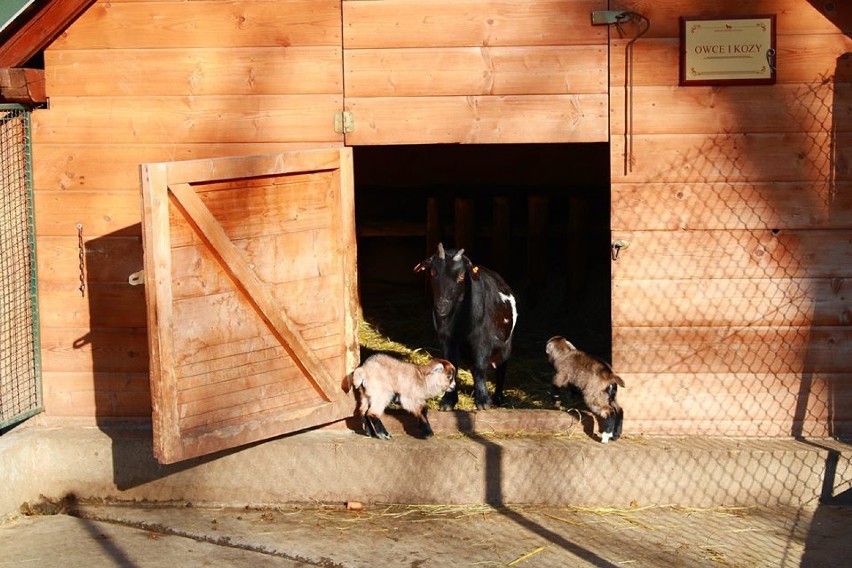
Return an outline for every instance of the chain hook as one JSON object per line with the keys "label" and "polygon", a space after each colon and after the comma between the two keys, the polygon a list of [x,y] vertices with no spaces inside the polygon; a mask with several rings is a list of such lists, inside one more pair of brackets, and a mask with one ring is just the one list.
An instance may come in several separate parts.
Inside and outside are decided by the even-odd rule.
{"label": "chain hook", "polygon": [[79,288],[82,297],[85,297],[86,286],[85,279],[85,254],[83,238],[83,225],[78,223],[76,226],[78,237],[79,272],[80,284]]}

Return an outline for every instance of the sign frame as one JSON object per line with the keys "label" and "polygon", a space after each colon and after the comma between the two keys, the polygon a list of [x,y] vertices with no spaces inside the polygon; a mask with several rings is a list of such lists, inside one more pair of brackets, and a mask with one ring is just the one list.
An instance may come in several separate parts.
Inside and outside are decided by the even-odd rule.
{"label": "sign frame", "polygon": [[[775,84],[777,75],[776,14],[722,17],[716,16],[680,17],[679,86],[734,85],[762,85]],[[708,34],[723,33],[722,40],[707,42]]]}

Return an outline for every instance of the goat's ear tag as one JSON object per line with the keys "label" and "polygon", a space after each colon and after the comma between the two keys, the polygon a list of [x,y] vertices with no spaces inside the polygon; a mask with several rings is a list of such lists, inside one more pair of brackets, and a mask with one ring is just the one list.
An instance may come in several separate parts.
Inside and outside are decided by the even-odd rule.
{"label": "goat's ear tag", "polygon": [[479,279],[479,268],[478,266],[474,266],[471,268],[471,272],[474,279],[477,280]]}

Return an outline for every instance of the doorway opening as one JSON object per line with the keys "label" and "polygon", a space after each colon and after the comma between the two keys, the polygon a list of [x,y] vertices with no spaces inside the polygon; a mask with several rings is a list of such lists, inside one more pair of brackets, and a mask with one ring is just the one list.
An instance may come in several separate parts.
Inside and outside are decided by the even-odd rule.
{"label": "doorway opening", "polygon": [[430,314],[431,301],[424,275],[412,272],[415,265],[435,252],[438,242],[449,248],[463,248],[472,262],[498,271],[516,293],[519,315],[506,385],[510,406],[540,406],[552,373],[544,351],[546,340],[560,334],[582,349],[611,361],[610,274],[610,151],[608,143],[590,144],[415,145],[354,147],[355,194],[361,304],[367,323],[392,341],[441,356]]}

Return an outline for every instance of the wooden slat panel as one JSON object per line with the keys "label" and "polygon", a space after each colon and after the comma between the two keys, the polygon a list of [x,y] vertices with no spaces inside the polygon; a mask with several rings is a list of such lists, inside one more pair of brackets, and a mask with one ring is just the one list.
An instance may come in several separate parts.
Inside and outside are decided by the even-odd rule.
{"label": "wooden slat panel", "polygon": [[436,97],[367,98],[346,99],[347,109],[355,114],[355,131],[347,135],[347,144],[398,144],[466,143],[473,144],[501,143],[598,142],[608,140],[606,95],[566,95],[562,96]]}
{"label": "wooden slat panel", "polygon": [[[262,334],[241,338],[231,337],[230,341],[195,345],[194,360],[183,358],[179,369],[180,373],[181,388],[193,388],[213,384],[217,379],[211,376],[212,371],[226,374],[233,368],[244,364],[244,357],[247,352],[274,350],[279,356],[286,355],[282,350],[280,340],[264,329]],[[317,356],[330,369],[339,369],[340,343],[341,326],[337,321],[300,329],[304,339],[314,350]],[[203,378],[203,383],[198,382],[199,377]]]}
{"label": "wooden slat panel", "polygon": [[[842,33],[812,35],[778,35],[777,40],[777,60],[784,63],[777,68],[777,84],[810,83],[834,76],[849,77],[852,70],[852,59],[841,56],[852,50],[852,38]],[[644,37],[633,44],[633,87],[679,85],[679,38],[650,38]],[[629,39],[611,41],[610,65],[613,72],[623,77],[626,53],[625,48]],[[613,91],[623,89],[623,82],[614,86]]]}
{"label": "wooden slat panel", "polygon": [[[84,279],[88,285],[95,283],[112,283],[120,285],[127,285],[129,275],[143,268],[143,256],[141,239],[137,237],[106,237],[84,240]],[[39,282],[64,285],[71,289],[77,290],[80,284],[79,248],[75,227],[70,227],[67,237],[42,237],[37,240]]]}
{"label": "wooden slat panel", "polygon": [[181,427],[187,437],[197,437],[202,439],[212,431],[239,427],[239,422],[232,417],[235,410],[241,413],[243,417],[253,421],[272,419],[285,413],[306,414],[318,409],[320,405],[313,405],[313,407],[305,407],[305,403],[293,392],[294,396],[288,395],[267,398],[261,401],[253,401],[232,406],[230,410],[214,411],[195,416],[188,419],[181,420]]}
{"label": "wooden slat panel", "polygon": [[[253,388],[274,382],[268,379],[270,372],[277,370],[289,369],[298,370],[292,361],[281,357],[280,350],[273,346],[249,352],[244,352],[202,363],[198,362],[191,363],[180,371],[181,377],[180,403],[198,401],[213,397],[220,397],[235,393],[245,388]],[[210,373],[215,371],[215,382],[211,384],[209,378]]]}
{"label": "wooden slat panel", "polygon": [[84,297],[79,288],[79,280],[74,282],[69,279],[63,282],[51,281],[42,281],[39,285],[39,318],[43,335],[52,333],[51,328],[79,328],[81,336],[88,327],[100,328],[142,328],[146,326],[144,286],[132,286],[127,283],[87,283]]}
{"label": "wooden slat panel", "polygon": [[[799,0],[729,0],[698,6],[684,0],[656,4],[638,0],[610,6],[638,11],[652,22],[648,33],[633,45],[630,89],[625,85],[627,44],[632,34],[611,38],[611,157],[613,238],[632,242],[612,266],[613,362],[628,384],[622,403],[629,418],[624,429],[669,434],[773,435],[831,435],[852,425],[852,417],[832,406],[850,401],[848,366],[851,346],[847,284],[852,257],[852,200],[845,196],[848,177],[852,61],[845,57],[852,42],[836,25],[850,18],[833,9],[821,14],[817,4]],[[679,16],[726,16],[777,14],[778,84],[770,87],[678,87]],[[809,394],[802,381],[815,381]]]}
{"label": "wooden slat panel", "polygon": [[[149,306],[170,302],[164,313],[149,311],[149,326],[152,330],[152,390],[157,458],[167,463],[340,418],[351,411],[349,399],[340,389],[340,381],[357,363],[357,342],[350,330],[358,307],[345,304],[358,299],[350,294],[344,272],[353,262],[354,249],[343,248],[351,239],[346,228],[353,225],[352,199],[340,194],[352,191],[351,176],[340,171],[351,167],[351,149],[226,158],[143,166],[145,204],[146,288],[157,296],[148,298]],[[287,257],[299,279],[280,284],[293,276],[282,274],[278,262]],[[306,245],[294,250],[290,236],[311,236]],[[179,237],[187,231],[167,227],[188,224],[197,237]],[[168,369],[155,355],[171,348]],[[201,278],[184,283],[183,274],[190,274],[201,268]],[[152,241],[155,252],[169,257],[165,262],[146,249]],[[320,273],[318,257],[330,263],[328,271]],[[314,172],[314,180],[307,181],[300,172]],[[204,275],[216,269],[223,274],[210,278]],[[154,215],[165,202],[170,211]],[[159,395],[171,397],[158,405]],[[159,222],[158,233],[149,234]]]}
{"label": "wooden slat panel", "polygon": [[731,374],[754,373],[843,373],[848,371],[848,362],[852,356],[852,327],[802,327],[780,328],[758,327],[678,327],[650,328],[617,326],[613,328],[613,367],[621,373],[710,373]]}
{"label": "wooden slat panel", "polygon": [[69,416],[74,417],[87,416],[129,418],[130,417],[151,417],[151,400],[148,373],[63,372],[56,371],[43,373],[43,391],[45,411],[49,416]]}
{"label": "wooden slat panel", "polygon": [[623,232],[614,233],[613,238],[630,240],[630,247],[622,252],[617,262],[612,263],[613,280],[644,278],[671,279],[689,278],[702,279],[833,277],[848,277],[852,268],[852,230],[836,231],[782,231],[778,232],[757,231]]}
{"label": "wooden slat panel", "polygon": [[801,434],[825,436],[848,432],[852,422],[852,375],[825,373],[792,374],[716,373],[696,374],[684,373],[622,374],[628,386],[621,402],[625,409],[625,430],[651,431],[669,434],[750,435],[791,436],[801,430]]}
{"label": "wooden slat panel", "polygon": [[[213,395],[197,400],[184,400],[182,395],[180,403],[182,427],[189,429],[201,426],[208,427],[215,423],[230,422],[234,421],[232,408],[251,404],[268,411],[265,405],[261,406],[258,401],[268,402],[277,398],[281,403],[273,403],[273,408],[285,403],[297,407],[314,400],[315,393],[308,385],[292,386],[301,376],[297,369],[293,368],[288,371],[292,376],[290,381],[282,372],[271,375],[275,380],[256,385],[244,384],[238,389],[228,393],[226,397]],[[245,379],[262,381],[265,375],[245,375]]]}
{"label": "wooden slat panel", "polygon": [[84,236],[87,240],[108,234],[115,236],[141,236],[141,217],[138,191],[82,191],[38,191],[35,195],[35,208],[39,235],[43,237],[48,236],[68,236],[76,233],[76,223],[83,224]]}
{"label": "wooden slat panel", "polygon": [[[189,183],[206,187],[214,187],[220,183],[229,184],[239,179],[241,183],[251,183],[252,178],[258,178],[264,176],[282,176],[290,174],[298,174],[312,168],[319,175],[339,168],[341,150],[333,149],[319,149],[275,155],[230,156],[203,160],[169,162],[168,175],[168,184]],[[250,176],[247,171],[253,172]]]}
{"label": "wooden slat panel", "polygon": [[69,372],[148,373],[147,334],[145,328],[125,329],[52,328],[49,334],[41,334],[42,367],[45,372]]}
{"label": "wooden slat panel", "polygon": [[[262,340],[270,332],[266,323],[255,317],[237,317],[232,314],[252,309],[241,294],[231,293],[194,298],[175,302],[174,312],[177,318],[184,323],[174,330],[173,336],[176,343],[182,346],[182,350],[176,359],[176,364],[183,365],[202,357],[204,352],[209,349],[216,349],[221,345],[237,344],[254,339]],[[339,336],[342,330],[340,323],[340,310],[336,305],[326,301],[319,305],[297,310],[287,310],[289,320],[311,318],[314,326],[324,325],[325,332],[335,334],[321,337],[318,342],[302,339],[300,331],[300,341],[305,349],[311,351],[311,363],[319,367],[318,360],[313,354],[315,349],[328,342],[328,337]],[[209,320],[217,317],[222,321],[229,321],[227,328],[209,330]],[[298,296],[299,303],[311,300],[310,296],[304,297]],[[326,388],[334,382],[326,380]],[[335,289],[325,289],[326,295]],[[287,354],[282,350],[282,356]]]}
{"label": "wooden slat panel", "polygon": [[625,176],[623,160],[625,141],[622,136],[612,136],[612,178],[614,182],[680,182],[684,183],[762,181],[773,182],[803,181],[824,182],[834,176],[834,181],[852,181],[852,172],[845,168],[836,167],[837,164],[852,163],[852,135],[843,132],[833,138],[828,132],[820,133],[686,135],[638,135],[633,137],[633,167]]}
{"label": "wooden slat panel", "polygon": [[110,144],[38,144],[37,150],[38,158],[34,172],[34,184],[37,194],[41,190],[59,190],[126,191],[138,196],[139,168],[140,163],[153,163],[174,160],[189,160],[228,156],[241,156],[259,154],[273,154],[288,151],[342,146],[341,140],[336,142],[315,143],[307,142],[283,142],[230,144],[226,143],[170,144],[124,144],[117,146]]}
{"label": "wooden slat panel", "polygon": [[52,44],[51,49],[94,49],[186,47],[273,47],[299,45],[340,45],[341,16],[339,0],[244,0],[239,2],[214,0],[197,0],[190,2],[154,1],[148,2],[99,2],[93,6],[70,27],[65,34]]}
{"label": "wooden slat panel", "polygon": [[345,49],[370,47],[377,48],[452,46],[458,47],[477,46],[602,44],[606,42],[607,30],[605,26],[591,26],[590,15],[593,10],[607,9],[605,0],[459,0],[451,2],[436,2],[428,0],[378,0],[374,1],[343,1],[344,34],[343,43]]}
{"label": "wooden slat panel", "polygon": [[[322,246],[317,249],[323,255],[318,255],[313,265],[284,254],[277,254],[274,262],[255,267],[258,275],[264,282],[277,285],[287,284],[281,293],[305,294],[312,297],[327,286],[339,285],[340,269],[327,252],[333,249]],[[175,262],[175,279],[180,279],[181,284],[180,289],[175,291],[175,299],[195,297],[204,294],[217,294],[231,289],[231,284],[225,276],[221,274],[216,262],[209,258],[201,257],[195,249],[187,247],[174,250],[173,258]],[[238,244],[238,248],[246,254],[245,249],[281,246],[282,250],[300,250],[294,247],[308,247],[301,250],[309,250],[315,243],[336,244],[321,232],[301,232],[273,242],[269,238],[247,241]],[[322,298],[313,298],[318,302]]]}
{"label": "wooden slat panel", "polygon": [[50,96],[124,96],[133,97],[159,95],[168,96],[314,94],[342,93],[341,50],[340,46],[298,47],[276,47],[257,48],[192,48],[49,51],[44,55]]}
{"label": "wooden slat panel", "polygon": [[[298,332],[297,326],[285,310],[281,310],[268,290],[256,275],[249,261],[242,256],[200,198],[188,184],[176,184],[169,187],[170,192],[177,200],[181,208],[188,213],[189,219],[205,237],[210,247],[220,257],[223,269],[231,275],[240,288],[252,300],[239,302],[245,306],[242,311],[249,312],[255,311],[277,336],[282,338],[292,355],[325,400],[332,401],[339,382],[334,381]],[[212,313],[214,321],[228,321],[231,327],[236,321],[232,314],[237,310],[231,309],[222,314]],[[180,342],[186,328],[182,325],[172,330],[172,337],[178,343],[186,346],[189,351],[193,345]],[[184,314],[177,313],[177,321],[188,321],[180,316]],[[192,333],[191,338],[198,337]]]}
{"label": "wooden slat panel", "polygon": [[519,95],[554,94],[606,93],[608,88],[607,51],[605,45],[596,46],[542,47],[512,47],[393,49],[362,49],[345,51],[346,97],[477,95]]}
{"label": "wooden slat panel", "polygon": [[[694,0],[666,0],[666,2],[655,2],[647,0],[621,0],[611,3],[610,9],[627,9],[635,11],[648,18],[652,23],[645,38],[679,37],[679,16],[693,16],[697,15],[717,17],[749,16],[757,14],[775,14],[778,32],[786,34],[825,34],[836,33],[841,29],[849,29],[852,24],[852,14],[836,3],[829,3],[824,5],[835,7],[830,11],[821,11],[805,0],[722,0],[697,4]],[[839,26],[832,20],[838,20]]]}
{"label": "wooden slat panel", "polygon": [[852,226],[852,186],[847,182],[832,183],[827,181],[811,183],[696,183],[686,184],[674,183],[614,184],[612,190],[612,208],[611,227],[615,230],[643,229],[649,230],[744,229],[787,229],[842,228]]}
{"label": "wooden slat panel", "polygon": [[612,283],[618,300],[612,304],[612,319],[620,326],[627,327],[681,325],[685,322],[699,326],[755,325],[784,327],[816,325],[820,326],[849,325],[852,312],[852,294],[849,278],[815,279],[788,278],[771,280],[763,279],[618,280]]}
{"label": "wooden slat panel", "polygon": [[[245,409],[250,406],[249,412],[280,412],[281,408],[289,405],[296,409],[315,402],[315,392],[308,384],[301,380],[301,374],[295,366],[284,371],[276,370],[265,379],[271,377],[275,379],[264,383],[262,375],[246,375],[242,378],[246,380],[240,387],[224,396],[213,395],[195,400],[184,400],[182,395],[179,406],[181,413],[181,426],[185,429],[220,427],[225,424],[235,424],[233,408]],[[260,384],[251,384],[259,380]]]}
{"label": "wooden slat panel", "polygon": [[174,143],[217,143],[342,141],[342,135],[333,132],[333,116],[343,105],[340,95],[271,95],[247,98],[239,96],[174,97],[111,97],[99,98],[51,97],[51,112],[35,113],[33,117],[34,137],[43,143],[59,143],[76,144],[82,139],[89,143],[118,144],[136,143],[151,144],[168,141]]}
{"label": "wooden slat panel", "polygon": [[[327,198],[327,188],[332,175],[319,173],[313,179],[297,175],[275,178],[258,178],[254,181],[246,180],[244,190],[234,189],[211,191],[205,186],[194,186],[201,200],[220,222],[231,240],[237,241],[259,237],[271,237],[292,232],[314,231],[330,227],[332,219],[331,207]],[[202,243],[197,234],[185,225],[172,228],[173,248]],[[253,223],[247,223],[233,212],[237,210],[257,217]],[[180,213],[172,211],[172,221],[180,220]],[[286,199],[274,199],[275,194],[288,197]]]}
{"label": "wooden slat panel", "polygon": [[[715,87],[696,87],[684,88],[672,86],[652,87],[637,87],[632,89],[632,131],[633,135],[654,134],[699,134],[722,135],[734,132],[765,133],[778,132],[849,132],[852,128],[852,84],[827,84],[817,81],[810,84],[777,85],[763,88],[729,86],[722,90]],[[611,126],[613,135],[625,133],[624,113],[616,110],[624,107],[624,90],[613,90],[611,104],[613,109]],[[660,109],[665,109],[665,120],[660,120]]]}

